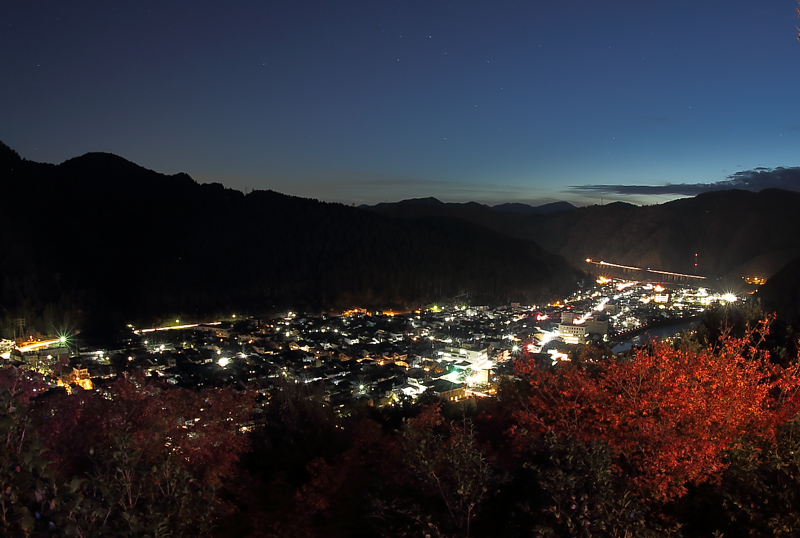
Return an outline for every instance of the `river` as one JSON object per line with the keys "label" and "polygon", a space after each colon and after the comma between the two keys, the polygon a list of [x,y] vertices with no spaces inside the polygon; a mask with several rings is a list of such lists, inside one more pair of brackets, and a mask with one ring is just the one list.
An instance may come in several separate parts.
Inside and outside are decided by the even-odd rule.
{"label": "river", "polygon": [[660,325],[620,341],[618,341],[612,349],[613,354],[625,351],[634,346],[644,345],[648,343],[652,340],[658,340],[665,337],[674,335],[679,333],[685,329],[698,325],[703,321],[705,315],[698,315],[676,324]]}

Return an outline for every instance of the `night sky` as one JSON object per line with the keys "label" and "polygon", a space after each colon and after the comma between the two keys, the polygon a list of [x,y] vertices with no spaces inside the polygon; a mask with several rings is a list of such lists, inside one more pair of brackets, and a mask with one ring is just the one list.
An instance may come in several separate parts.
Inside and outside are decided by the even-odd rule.
{"label": "night sky", "polygon": [[0,3],[0,140],[30,160],[58,163],[90,151],[110,152],[162,173],[186,172],[200,182],[217,181],[236,189],[267,189],[326,200],[358,204],[432,195],[446,201],[543,203],[563,199],[579,205],[622,200],[638,203],[656,203],[722,186],[788,186],[800,191],[800,56],[795,0],[708,0],[687,2],[566,0],[518,1],[188,1],[79,1],[25,0]]}

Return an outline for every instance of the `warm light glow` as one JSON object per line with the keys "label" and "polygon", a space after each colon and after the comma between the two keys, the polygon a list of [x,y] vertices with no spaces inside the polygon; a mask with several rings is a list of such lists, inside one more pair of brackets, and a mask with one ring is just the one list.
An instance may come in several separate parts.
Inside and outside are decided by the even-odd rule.
{"label": "warm light glow", "polygon": [[93,389],[93,384],[91,380],[92,379],[86,378],[84,379],[80,379],[76,380],[76,384],[77,384],[83,388],[84,390],[89,391]]}
{"label": "warm light glow", "polygon": [[55,340],[50,340],[37,342],[24,346],[19,347],[19,351],[23,352],[23,353],[37,349],[50,346],[57,343],[60,343],[60,339],[53,339]]}
{"label": "warm light glow", "polygon": [[[142,335],[141,334],[153,332],[158,331],[175,330],[191,328],[197,327],[200,324],[185,324],[183,325],[178,325],[162,327],[142,329],[133,332],[136,334]],[[204,325],[220,325],[222,322],[211,322]]]}

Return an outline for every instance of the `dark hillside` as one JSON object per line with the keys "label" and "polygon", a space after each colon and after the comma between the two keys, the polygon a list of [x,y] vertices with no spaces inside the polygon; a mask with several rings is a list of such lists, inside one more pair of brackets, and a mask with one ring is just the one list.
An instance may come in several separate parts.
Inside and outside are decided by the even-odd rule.
{"label": "dark hillside", "polygon": [[761,286],[757,294],[765,311],[770,312],[775,312],[780,319],[791,325],[800,323],[800,256],[791,261]]}
{"label": "dark hillside", "polygon": [[[800,193],[771,189],[757,193],[746,191],[717,191],[658,205],[641,207],[619,202],[601,206],[590,206],[562,212],[524,215],[498,212],[494,215],[452,207],[448,204],[424,206],[424,215],[447,214],[484,225],[502,233],[533,241],[549,251],[563,256],[577,265],[587,258],[599,259],[622,264],[688,273],[694,272],[694,254],[698,254],[698,273],[712,277],[751,275],[769,277],[800,253]],[[398,216],[417,217],[423,212],[420,206],[403,203],[374,206],[375,211]]]}
{"label": "dark hillside", "polygon": [[800,193],[776,190],[765,190],[758,193],[734,190],[708,193],[659,205],[639,207],[621,203],[581,208],[573,212],[530,217],[517,236],[533,238],[542,246],[575,262],[588,257],[632,265],[689,273],[694,272],[694,253],[698,254],[698,273],[713,277],[749,275],[768,277],[800,253]]}
{"label": "dark hillside", "polygon": [[44,326],[91,316],[114,321],[177,315],[205,314],[235,310],[264,311],[274,307],[321,308],[364,306],[401,306],[458,297],[462,300],[487,302],[530,301],[557,296],[572,288],[582,275],[563,260],[527,241],[508,237],[482,227],[452,219],[397,220],[352,207],[283,195],[272,191],[255,191],[247,195],[218,184],[199,185],[186,174],[162,175],[110,154],[88,154],[55,166],[22,160],[8,147],[0,148],[0,173],[4,195],[1,264],[4,331],[20,316]]}

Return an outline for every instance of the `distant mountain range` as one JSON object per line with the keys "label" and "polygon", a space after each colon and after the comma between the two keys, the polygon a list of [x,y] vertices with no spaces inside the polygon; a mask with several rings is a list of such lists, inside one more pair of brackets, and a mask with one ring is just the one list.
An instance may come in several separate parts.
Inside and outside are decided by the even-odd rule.
{"label": "distant mountain range", "polygon": [[533,206],[522,203],[507,203],[491,206],[492,210],[497,211],[511,213],[518,213],[527,215],[534,214],[548,214],[572,210],[577,208],[573,204],[563,201],[558,202],[554,202],[538,206]]}
{"label": "distant mountain range", "polygon": [[273,308],[325,309],[329,308],[411,306],[451,299],[475,303],[536,302],[561,296],[574,288],[587,276],[560,256],[547,252],[530,240],[515,238],[462,220],[439,216],[415,219],[396,219],[361,209],[260,190],[246,194],[215,184],[199,184],[186,174],[162,175],[110,154],[90,153],[55,166],[24,160],[6,146],[0,144],[0,179],[3,195],[0,259],[1,296],[0,327],[7,336],[19,318],[26,318],[28,326],[60,325],[87,319],[117,322],[170,316],[205,315],[233,311],[266,312]]}
{"label": "distant mountain range", "polygon": [[538,214],[506,213],[476,203],[446,204],[436,201],[407,200],[393,204],[378,204],[370,210],[395,217],[418,218],[447,215],[484,226],[513,237],[530,240],[578,265],[588,258],[641,267],[647,267],[692,274],[697,253],[697,273],[714,278],[748,275],[770,277],[800,253],[800,193],[772,189],[757,193],[737,190],[712,192],[659,205],[641,207],[619,202]]}
{"label": "distant mountain range", "polygon": [[[777,190],[712,192],[655,206],[638,206],[622,203],[577,208],[564,202],[535,207],[519,204],[445,203],[431,197],[357,208],[259,190],[246,194],[215,184],[199,184],[186,174],[162,175],[110,154],[92,153],[55,165],[27,161],[0,143],[0,182],[3,194],[0,235],[0,331],[7,335],[19,317],[42,326],[89,318],[120,321],[178,315],[200,315],[237,310],[262,313],[272,308],[343,308],[355,306],[410,306],[451,299],[475,303],[536,302],[562,296],[587,280],[585,258],[684,273],[697,273],[710,277],[709,283],[741,275],[770,277],[800,255],[800,193]],[[782,272],[781,286],[790,289],[794,272]],[[771,297],[787,298],[770,283]]]}
{"label": "distant mountain range", "polygon": [[394,214],[405,217],[421,215],[415,213],[418,209],[420,214],[427,214],[432,210],[437,211],[441,214],[451,214],[461,218],[464,211],[472,211],[479,213],[488,209],[494,212],[511,213],[526,215],[537,214],[548,214],[577,209],[574,205],[564,201],[549,203],[537,206],[521,203],[505,203],[493,206],[473,202],[461,203],[445,203],[433,197],[402,200],[396,203],[382,203],[372,206],[364,204],[358,207],[388,214]]}

